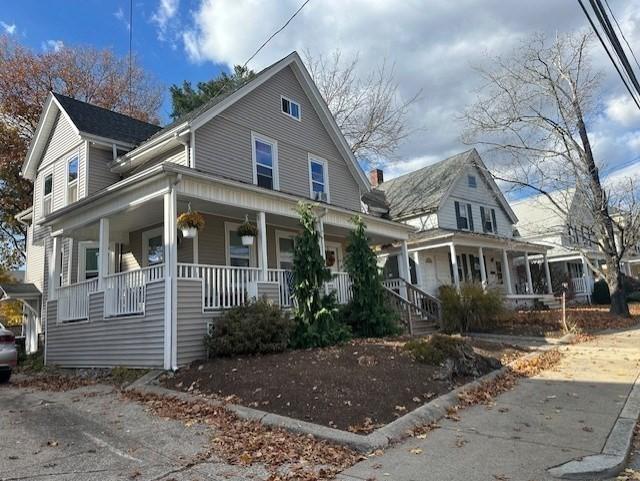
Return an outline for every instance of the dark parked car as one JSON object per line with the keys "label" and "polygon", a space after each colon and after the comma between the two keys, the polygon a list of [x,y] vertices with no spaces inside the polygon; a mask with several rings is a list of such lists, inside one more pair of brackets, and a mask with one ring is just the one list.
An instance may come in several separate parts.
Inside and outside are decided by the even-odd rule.
{"label": "dark parked car", "polygon": [[17,350],[15,342],[15,337],[12,331],[5,329],[1,323],[0,325],[0,383],[5,383],[9,381],[12,371],[17,366]]}

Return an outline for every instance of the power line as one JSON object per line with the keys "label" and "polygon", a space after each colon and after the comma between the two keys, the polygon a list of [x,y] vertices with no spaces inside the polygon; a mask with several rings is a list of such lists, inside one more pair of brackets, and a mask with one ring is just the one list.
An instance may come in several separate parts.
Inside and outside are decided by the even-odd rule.
{"label": "power line", "polygon": [[249,62],[272,40],[275,36],[285,29],[288,25],[298,14],[309,2],[311,0],[306,0],[293,14],[286,22],[265,41],[249,58],[243,65],[245,68]]}
{"label": "power line", "polygon": [[605,3],[617,27],[631,54],[637,66],[640,68],[640,64],[637,58],[622,29],[621,28],[619,23],[609,4],[608,0],[605,0]]}
{"label": "power line", "polygon": [[584,5],[582,0],[578,0],[578,2],[589,22],[592,28],[603,47],[606,53],[621,79],[627,90],[631,96],[638,109],[640,109],[640,103],[639,103],[630,87],[608,48],[605,42]]}

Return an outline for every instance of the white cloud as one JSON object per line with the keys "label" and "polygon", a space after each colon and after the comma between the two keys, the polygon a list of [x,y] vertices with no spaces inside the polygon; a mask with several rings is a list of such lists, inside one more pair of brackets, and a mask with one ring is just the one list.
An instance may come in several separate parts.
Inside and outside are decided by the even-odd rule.
{"label": "white cloud", "polygon": [[131,27],[128,18],[126,17],[122,7],[119,7],[117,11],[113,14],[115,18],[125,26],[128,31]]}
{"label": "white cloud", "polygon": [[[309,2],[296,18],[263,49],[249,65],[256,71],[295,50],[327,54],[340,47],[345,58],[359,52],[361,73],[365,75],[375,69],[384,57],[394,64],[400,95],[407,99],[418,91],[423,92],[420,102],[413,107],[409,121],[415,133],[404,141],[394,157],[385,166],[385,177],[398,175],[470,147],[461,143],[459,137],[464,127],[459,120],[460,114],[475,99],[475,91],[483,82],[473,67],[485,63],[487,55],[508,54],[523,39],[535,32],[545,32],[550,35],[587,28],[586,20],[574,3],[543,0],[536,2],[505,2],[501,0],[431,0],[427,2],[396,2],[385,0],[325,0]],[[192,61],[222,63],[230,66],[245,62],[258,47],[289,18],[303,0],[198,0],[188,22],[183,19],[181,38],[183,46]],[[626,93],[608,60],[598,45],[594,43],[593,69],[604,70],[603,97],[597,100],[603,109],[590,126],[592,135],[599,140],[599,151],[610,168],[630,157],[627,151],[632,148],[627,133],[640,129],[640,115],[629,108]],[[611,5],[631,45],[640,45],[640,3]],[[485,160],[490,166],[494,160],[488,153]]]}
{"label": "white cloud", "polygon": [[4,21],[0,21],[0,25],[6,34],[10,35],[14,35],[16,33],[17,27],[15,23],[11,24],[5,23]]}
{"label": "white cloud", "polygon": [[152,16],[151,19],[152,22],[156,23],[161,33],[165,31],[167,26],[168,22],[172,20],[178,12],[179,4],[179,0],[160,0],[158,8]]}
{"label": "white cloud", "polygon": [[58,52],[64,48],[64,44],[62,40],[55,40],[52,39],[44,41],[41,45],[43,51],[51,51]]}

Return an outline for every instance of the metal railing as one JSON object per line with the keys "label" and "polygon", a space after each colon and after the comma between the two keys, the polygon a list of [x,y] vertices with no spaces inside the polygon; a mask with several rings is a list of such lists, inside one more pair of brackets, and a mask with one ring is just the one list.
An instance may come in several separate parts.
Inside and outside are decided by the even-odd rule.
{"label": "metal railing", "polygon": [[97,291],[98,285],[98,278],[88,280],[67,286],[62,286],[57,289],[57,321],[64,322],[82,320],[88,319],[89,309],[89,293]]}
{"label": "metal railing", "polygon": [[140,315],[144,313],[146,294],[146,285],[151,282],[160,280],[164,278],[164,265],[161,264],[125,272],[109,275],[104,278],[104,301],[105,317]]}

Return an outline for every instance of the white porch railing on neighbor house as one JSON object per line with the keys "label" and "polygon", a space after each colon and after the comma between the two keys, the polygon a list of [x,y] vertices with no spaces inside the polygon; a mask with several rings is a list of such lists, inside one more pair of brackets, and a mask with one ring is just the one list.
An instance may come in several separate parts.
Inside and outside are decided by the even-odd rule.
{"label": "white porch railing on neighbor house", "polygon": [[583,294],[590,295],[593,290],[593,280],[582,277],[577,277],[575,278],[571,278],[571,288],[575,294]]}
{"label": "white porch railing on neighbor house", "polygon": [[98,285],[98,279],[97,278],[66,286],[62,286],[57,289],[57,320],[63,322],[88,319],[89,301],[89,293],[97,291]]}
{"label": "white porch railing on neighbor house", "polygon": [[204,310],[212,310],[225,309],[242,305],[249,300],[250,285],[260,280],[261,272],[259,268],[228,266],[219,266],[196,264],[182,264],[178,265],[178,279],[203,279],[203,304]]}
{"label": "white porch railing on neighbor house", "polygon": [[104,282],[105,298],[104,302],[105,314],[106,317],[137,315],[144,313],[146,293],[146,285],[151,282],[160,280],[164,278],[164,265],[160,264],[135,270],[110,275],[105,277]]}

